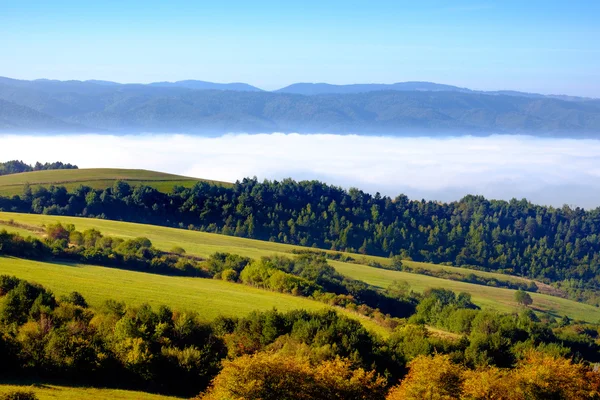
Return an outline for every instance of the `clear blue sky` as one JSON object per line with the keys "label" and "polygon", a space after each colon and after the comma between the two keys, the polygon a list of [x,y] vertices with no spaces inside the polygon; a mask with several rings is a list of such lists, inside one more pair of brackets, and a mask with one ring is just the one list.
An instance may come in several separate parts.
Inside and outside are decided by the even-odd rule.
{"label": "clear blue sky", "polygon": [[143,82],[190,79],[224,82],[242,81],[267,89],[275,89],[294,82],[362,83],[419,80],[452,84],[485,90],[506,89],[600,97],[600,0],[410,1],[343,1],[331,0],[309,1],[123,1],[0,0],[0,75],[24,79],[101,79],[122,82]]}

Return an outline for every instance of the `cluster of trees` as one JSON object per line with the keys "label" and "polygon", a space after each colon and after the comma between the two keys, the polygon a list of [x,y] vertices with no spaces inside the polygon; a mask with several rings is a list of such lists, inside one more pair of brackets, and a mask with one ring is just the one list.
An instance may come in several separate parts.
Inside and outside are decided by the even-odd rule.
{"label": "cluster of trees", "polygon": [[0,254],[32,259],[57,258],[85,263],[158,274],[212,278],[254,286],[259,288],[313,298],[332,305],[350,308],[365,315],[376,316],[380,321],[393,324],[389,317],[409,317],[414,311],[416,301],[415,294],[406,291],[402,294],[382,292],[361,281],[344,277],[328,264],[325,257],[310,253],[300,255],[293,259],[281,256],[263,257],[257,260],[228,253],[215,253],[205,260],[185,255],[185,249],[175,248],[166,253],[153,247],[151,241],[146,238],[125,239],[107,236],[92,228],[82,232],[76,230],[74,225],[57,223],[46,226],[44,240],[32,237],[25,238],[16,233],[10,233],[5,230],[0,230]]}
{"label": "cluster of trees", "polygon": [[[132,388],[188,396],[204,392],[198,397],[207,400],[222,400],[234,398],[301,399],[439,399],[543,399],[554,398],[597,399],[600,379],[590,364],[598,360],[598,326],[539,323],[528,311],[514,316],[474,310],[465,296],[438,289],[425,293],[416,315],[434,319],[438,302],[448,300],[447,307],[478,313],[472,321],[470,333],[455,338],[433,335],[424,325],[405,322],[386,339],[370,333],[358,321],[341,316],[331,310],[312,312],[298,310],[282,313],[277,311],[257,312],[243,318],[220,317],[210,323],[203,323],[195,313],[175,311],[163,306],[155,310],[148,306],[129,307],[122,303],[109,301],[94,309],[89,308],[84,298],[76,292],[60,298],[41,286],[8,276],[0,276],[0,371],[6,377],[35,377],[71,380],[81,383]],[[446,318],[455,319],[460,317],[442,310]]]}
{"label": "cluster of trees", "polygon": [[405,259],[474,267],[550,281],[569,280],[570,286],[584,289],[600,287],[600,209],[588,211],[566,207],[559,209],[534,205],[524,200],[491,201],[479,196],[468,196],[457,202],[445,203],[408,200],[404,195],[393,198],[368,194],[356,189],[345,190],[314,181],[297,182],[292,180],[259,182],[255,179],[245,179],[230,187],[202,182],[191,188],[177,187],[170,195],[146,186],[130,187],[126,182],[116,182],[114,187],[103,190],[80,187],[69,193],[64,187],[26,189],[24,195],[0,199],[0,210],[95,217],[181,227],[278,242],[383,256],[398,255]]}
{"label": "cluster of trees", "polygon": [[394,317],[408,317],[414,312],[416,301],[416,294],[407,291],[401,294],[378,290],[361,281],[348,278],[340,274],[328,264],[325,257],[311,254],[302,254],[293,259],[281,256],[263,257],[250,263],[237,276],[237,271],[228,274],[224,271],[228,280],[237,280],[245,284],[265,289],[305,296],[309,296],[330,304],[348,307],[359,305],[367,306],[370,310],[362,310],[366,315],[375,310]]}
{"label": "cluster of trees", "polygon": [[37,161],[33,166],[18,160],[12,160],[5,162],[0,162],[0,176],[18,173],[34,171],[45,170],[70,169],[78,169],[78,166],[67,163],[66,164],[59,161],[51,163],[47,162],[43,164]]}
{"label": "cluster of trees", "polygon": [[542,352],[529,350],[517,363],[514,369],[503,369],[495,367],[483,367],[473,370],[467,369],[463,365],[454,363],[448,355],[419,356],[410,363],[410,371],[402,383],[390,391],[386,400],[420,400],[424,399],[441,400],[489,400],[572,399],[600,399],[600,374],[570,360]]}
{"label": "cluster of trees", "polygon": [[198,259],[187,256],[179,251],[173,252],[163,252],[153,247],[150,240],[143,237],[125,240],[121,238],[106,236],[93,228],[82,232],[77,231],[73,225],[64,226],[59,223],[46,226],[46,238],[42,240],[31,236],[25,238],[16,233],[10,233],[5,230],[0,230],[0,254],[31,259],[38,259],[57,258],[79,262],[159,274],[205,277],[209,275],[200,267]]}
{"label": "cluster of trees", "polygon": [[418,356],[410,365],[409,373],[401,383],[388,391],[382,377],[361,368],[352,370],[349,361],[337,359],[313,365],[303,357],[285,357],[278,354],[261,353],[228,361],[208,392],[196,399],[203,400],[256,399],[270,400],[289,399],[314,400],[362,400],[366,399],[381,400],[478,400],[595,399],[600,398],[600,377],[597,372],[566,359],[535,351],[529,351],[513,370],[488,367],[472,370],[454,362],[446,355]]}
{"label": "cluster of trees", "polygon": [[1,394],[0,395],[0,400],[37,400],[38,398],[35,394],[34,392],[27,390],[14,390]]}
{"label": "cluster of trees", "polygon": [[38,376],[98,384],[134,387],[141,387],[151,390],[193,395],[207,385],[219,369],[220,361],[227,352],[222,340],[217,338],[209,325],[199,322],[198,317],[192,313],[174,312],[164,306],[155,311],[148,306],[128,307],[121,303],[110,301],[97,310],[89,309],[83,297],[77,293],[58,299],[49,291],[38,285],[7,276],[0,276],[0,295],[2,299],[0,310],[0,371],[4,375]]}

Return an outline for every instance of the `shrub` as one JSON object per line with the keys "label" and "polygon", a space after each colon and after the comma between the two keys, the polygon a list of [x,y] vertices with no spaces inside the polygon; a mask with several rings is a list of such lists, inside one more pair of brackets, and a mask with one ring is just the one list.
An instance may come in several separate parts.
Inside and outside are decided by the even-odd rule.
{"label": "shrub", "polygon": [[57,224],[52,224],[47,226],[46,231],[46,233],[49,239],[53,241],[60,240],[69,240],[70,234],[70,232],[64,227],[59,223],[55,223]]}
{"label": "shrub", "polygon": [[61,297],[61,301],[69,303],[83,308],[87,308],[89,306],[88,305],[84,297],[79,293],[75,291],[74,291],[69,294],[69,295]]}
{"label": "shrub", "polygon": [[181,247],[177,246],[171,249],[170,252],[178,255],[182,255],[186,254],[186,250]]}
{"label": "shrub", "polygon": [[32,391],[14,390],[16,391],[12,391],[2,394],[0,394],[0,400],[36,400],[39,398]]}
{"label": "shrub", "polygon": [[533,300],[529,294],[523,290],[517,290],[515,294],[515,299],[519,304],[527,307],[533,303]]}
{"label": "shrub", "polygon": [[231,269],[225,269],[221,274],[221,279],[225,281],[236,282],[238,278],[238,274],[235,270]]}

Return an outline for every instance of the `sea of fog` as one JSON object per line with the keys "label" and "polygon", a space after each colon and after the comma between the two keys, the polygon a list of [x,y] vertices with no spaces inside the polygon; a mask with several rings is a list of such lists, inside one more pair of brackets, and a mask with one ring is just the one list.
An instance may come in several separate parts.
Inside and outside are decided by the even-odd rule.
{"label": "sea of fog", "polygon": [[445,138],[401,138],[320,134],[309,135],[272,133],[268,134],[233,134],[212,138],[184,135],[143,135],[121,136],[99,135],[0,135],[0,161],[19,159],[29,163],[59,160],[76,164],[82,168],[107,167],[150,169],[196,177],[227,181],[255,176],[261,179],[279,179],[291,177],[297,180],[316,179],[347,188],[356,187],[372,193],[378,192],[393,196],[403,193],[413,199],[456,200],[467,194],[479,194],[495,199],[527,198],[535,203],[559,206],[566,204],[590,208],[600,207],[600,140],[543,139],[524,136],[457,137]]}

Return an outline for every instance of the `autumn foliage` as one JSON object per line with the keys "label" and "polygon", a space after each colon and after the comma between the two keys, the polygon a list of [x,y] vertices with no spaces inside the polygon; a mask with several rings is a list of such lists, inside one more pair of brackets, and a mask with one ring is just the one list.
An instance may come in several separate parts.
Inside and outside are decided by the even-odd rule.
{"label": "autumn foliage", "polygon": [[410,369],[408,374],[402,382],[400,386],[392,389],[386,400],[424,399],[437,400],[456,399],[461,390],[464,370],[462,366],[453,363],[447,355],[438,355],[434,356],[419,356],[410,363]]}
{"label": "autumn foliage", "polygon": [[475,400],[545,400],[560,399],[571,400],[600,399],[600,374],[585,366],[567,359],[532,350],[527,353],[512,370],[493,367],[488,367],[470,370],[458,364],[453,363],[447,355],[420,356],[411,362],[409,373],[403,381],[389,392],[386,400],[452,400],[456,399]]}
{"label": "autumn foliage", "polygon": [[385,398],[386,382],[384,378],[360,368],[352,370],[350,361],[338,358],[313,365],[306,358],[285,356],[277,353],[258,353],[244,356],[226,362],[222,371],[215,379],[211,388],[206,394],[197,399],[202,400],[313,400],[376,400]]}

